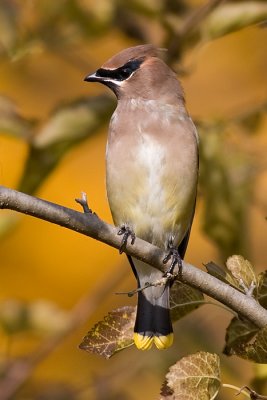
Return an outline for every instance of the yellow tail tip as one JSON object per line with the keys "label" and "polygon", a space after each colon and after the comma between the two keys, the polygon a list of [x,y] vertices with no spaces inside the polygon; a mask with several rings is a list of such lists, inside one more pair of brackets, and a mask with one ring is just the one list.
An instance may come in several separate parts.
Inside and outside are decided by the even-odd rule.
{"label": "yellow tail tip", "polygon": [[170,333],[170,334],[163,336],[154,336],[154,342],[156,346],[159,350],[161,350],[169,348],[173,344],[173,340],[174,336],[173,333]]}
{"label": "yellow tail tip", "polygon": [[134,333],[134,337],[133,337],[136,347],[140,350],[148,350],[152,348],[153,342],[157,348],[157,349],[161,350],[169,348],[172,345],[173,341],[173,333],[171,333],[167,335],[156,336],[151,336],[143,335],[139,333]]}
{"label": "yellow tail tip", "polygon": [[154,339],[154,338],[155,337],[151,336],[142,335],[138,333],[134,333],[134,338],[133,336],[134,342],[136,346],[139,350],[149,350],[152,346]]}

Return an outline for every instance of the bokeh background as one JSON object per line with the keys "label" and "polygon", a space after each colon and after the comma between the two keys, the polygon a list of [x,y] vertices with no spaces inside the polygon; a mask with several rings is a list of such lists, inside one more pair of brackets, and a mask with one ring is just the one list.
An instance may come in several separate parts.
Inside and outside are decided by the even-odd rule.
{"label": "bokeh background", "polygon": [[[143,43],[150,43],[170,49],[166,60],[178,74],[185,90],[188,109],[197,125],[201,139],[201,170],[197,209],[186,260],[201,268],[210,260],[223,264],[231,254],[241,254],[251,260],[257,272],[266,270],[267,200],[267,116],[267,5],[265,1],[222,1],[106,0],[46,0],[0,0],[0,183],[80,211],[75,201],[82,191],[87,193],[90,207],[104,220],[111,222],[105,191],[105,145],[109,119],[115,106],[114,96],[104,87],[83,82],[84,76],[99,67],[105,60],[124,48]],[[78,346],[86,332],[110,310],[137,301],[113,293],[134,289],[135,282],[125,257],[105,245],[73,232],[33,218],[2,210],[0,217],[0,365],[1,373],[0,388],[13,387],[11,392],[15,399],[126,399],[157,399],[167,368],[183,356],[201,350],[220,353],[223,349],[225,330],[231,317],[229,312],[213,305],[204,306],[177,323],[175,327],[175,344],[171,350],[143,352],[130,348],[107,360],[80,350]],[[264,368],[238,359],[222,357],[223,381],[238,386],[266,380]],[[17,368],[22,376],[18,381],[16,374],[8,383],[4,375],[23,359],[26,363]],[[62,334],[70,319],[74,317],[71,334]],[[234,393],[225,389],[220,395],[221,399],[234,398]]]}

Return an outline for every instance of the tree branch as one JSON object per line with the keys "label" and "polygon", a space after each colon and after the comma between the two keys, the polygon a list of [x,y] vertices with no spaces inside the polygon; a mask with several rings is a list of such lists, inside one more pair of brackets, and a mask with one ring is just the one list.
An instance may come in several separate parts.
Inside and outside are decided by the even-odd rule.
{"label": "tree branch", "polygon": [[[121,239],[117,234],[117,228],[104,222],[95,213],[83,213],[10,189],[0,186],[0,208],[13,210],[39,218],[75,231],[107,244],[119,250],[121,243]],[[183,262],[183,267],[178,279],[184,282],[226,305],[243,317],[246,318],[260,328],[267,325],[267,311],[253,298],[242,293],[205,272],[187,263]],[[164,272],[169,268],[170,262],[165,265],[161,262],[166,254],[163,250],[141,239],[136,238],[135,243],[127,246],[127,254],[145,262]]]}

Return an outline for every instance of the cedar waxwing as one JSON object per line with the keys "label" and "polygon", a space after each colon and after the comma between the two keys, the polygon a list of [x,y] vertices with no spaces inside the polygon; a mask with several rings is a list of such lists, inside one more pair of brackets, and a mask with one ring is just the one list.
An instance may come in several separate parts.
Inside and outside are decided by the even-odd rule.
{"label": "cedar waxwing", "polygon": [[[115,94],[118,100],[117,107],[111,118],[106,153],[106,182],[108,199],[114,223],[129,232],[169,252],[176,249],[182,260],[186,249],[195,208],[198,174],[198,137],[195,126],[187,112],[182,88],[174,73],[159,57],[159,50],[152,45],[142,45],[126,49],[109,59],[100,69],[85,78],[86,81],[99,82],[109,87]],[[138,349],[147,350],[154,343],[158,349],[168,348],[173,343],[173,331],[170,317],[169,296],[171,279],[165,285],[157,286],[152,284],[161,279],[163,274],[158,270],[136,259],[129,259],[139,286],[137,312],[134,330],[134,341]]]}

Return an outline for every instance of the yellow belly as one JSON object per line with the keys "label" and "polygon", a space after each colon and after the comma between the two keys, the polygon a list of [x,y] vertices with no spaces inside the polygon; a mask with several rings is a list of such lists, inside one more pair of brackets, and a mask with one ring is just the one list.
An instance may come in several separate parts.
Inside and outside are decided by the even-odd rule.
{"label": "yellow belly", "polygon": [[182,170],[179,166],[181,161],[176,165],[174,160],[168,160],[167,150],[147,137],[133,157],[129,152],[129,157],[120,162],[107,158],[107,191],[110,207],[115,224],[119,226],[125,224],[131,227],[137,236],[158,246],[166,248],[169,239],[172,235],[177,247],[185,235],[190,225],[194,209],[196,191],[197,173],[195,168],[184,168],[185,160]]}

